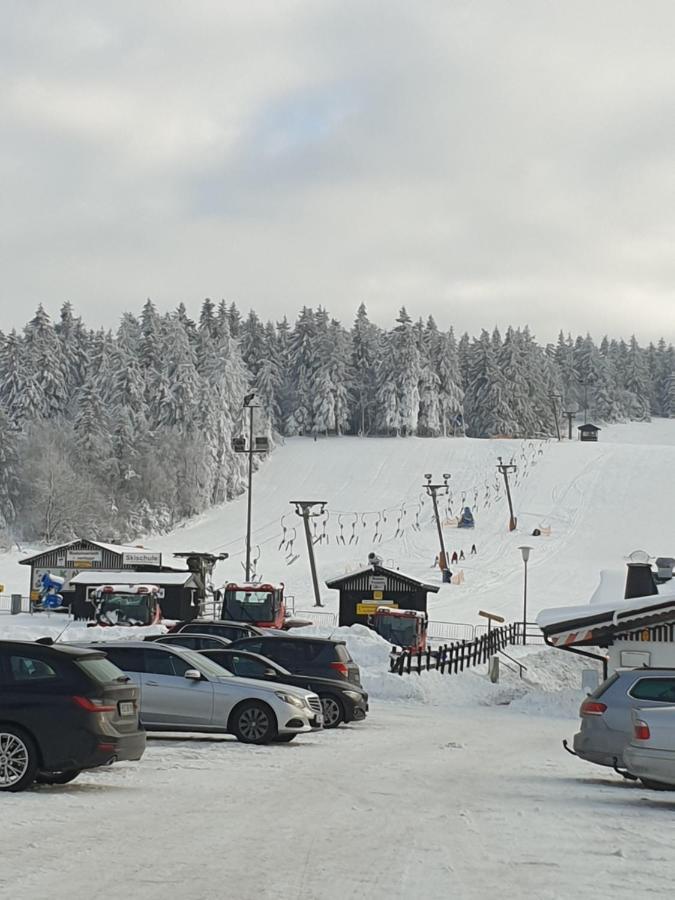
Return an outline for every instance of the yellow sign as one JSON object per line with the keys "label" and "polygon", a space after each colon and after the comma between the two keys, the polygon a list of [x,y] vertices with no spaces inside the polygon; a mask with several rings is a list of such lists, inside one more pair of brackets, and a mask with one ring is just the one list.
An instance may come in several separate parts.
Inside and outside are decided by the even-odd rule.
{"label": "yellow sign", "polygon": [[92,569],[92,562],[89,560],[75,560],[72,565],[78,569]]}
{"label": "yellow sign", "polygon": [[385,606],[398,609],[398,604],[394,603],[372,602],[363,602],[356,605],[356,614],[362,616],[366,616],[375,614],[380,606]]}
{"label": "yellow sign", "polygon": [[31,601],[35,601],[39,600],[40,596],[40,595],[39,591],[33,590],[31,590],[30,595],[30,597]]}
{"label": "yellow sign", "polygon": [[4,593],[5,591],[5,586],[4,584],[0,584],[0,594]]}
{"label": "yellow sign", "polygon": [[641,636],[641,640],[644,641],[650,641],[650,632],[649,628],[644,628],[642,631]]}
{"label": "yellow sign", "polygon": [[374,591],[373,592],[373,600],[378,601],[379,601],[383,600],[383,591],[376,590]]}

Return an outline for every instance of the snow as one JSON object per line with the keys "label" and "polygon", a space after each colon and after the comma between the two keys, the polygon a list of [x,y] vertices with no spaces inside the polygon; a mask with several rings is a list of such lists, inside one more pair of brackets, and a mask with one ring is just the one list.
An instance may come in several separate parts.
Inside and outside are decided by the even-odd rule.
{"label": "snow", "polygon": [[[139,900],[156,900],[169,894],[195,900],[224,894],[243,900],[376,900],[504,897],[549,900],[575,896],[603,900],[671,896],[675,869],[670,836],[674,801],[565,754],[560,744],[577,730],[581,675],[593,662],[539,646],[507,649],[526,669],[522,679],[502,662],[500,683],[491,684],[483,667],[460,674],[391,675],[388,644],[368,629],[316,627],[303,632],[343,638],[360,667],[372,704],[367,722],[297,739],[290,745],[258,748],[240,745],[228,737],[150,739],[144,760],[86,774],[66,787],[40,787],[21,795],[1,795],[0,894],[19,900],[89,896],[93,881],[100,893],[127,893]],[[669,555],[675,486],[665,475],[675,463],[675,422],[605,427],[598,444],[546,443],[542,455],[516,441],[337,439],[316,442],[295,438],[275,452],[255,476],[253,530],[260,553],[259,577],[284,581],[299,610],[313,605],[301,528],[287,501],[297,495],[328,500],[330,543],[315,544],[320,575],[364,567],[368,551],[441,588],[428,599],[431,619],[476,622],[479,607],[516,619],[522,612],[522,542],[534,545],[529,567],[530,618],[543,608],[588,604],[602,569],[621,569],[630,551],[642,546],[653,555]],[[423,474],[450,472],[455,501],[495,483],[495,457],[513,455],[527,471],[512,485],[520,531],[510,535],[505,500],[475,509],[477,526],[471,533],[445,529],[447,549],[465,550],[464,585],[442,585],[439,571],[429,568],[439,548],[427,500],[421,507]],[[217,569],[219,581],[240,579],[246,498],[197,518],[171,534],[142,541],[163,550],[228,550],[233,557]],[[63,615],[0,616],[1,636],[31,640],[64,629]],[[72,622],[64,635],[70,640],[129,639],[127,628],[91,628]],[[13,553],[3,557],[2,579],[10,590],[26,590],[28,575]],[[340,511],[347,541],[357,511],[359,544],[335,544]],[[301,559],[287,567],[282,528],[298,530],[293,550]],[[373,547],[373,531],[386,509],[386,538]],[[327,612],[337,609],[337,593],[322,589]],[[608,580],[591,611],[612,598]],[[551,536],[532,538],[531,531],[550,524]],[[133,630],[135,634],[163,631],[163,627]],[[398,518],[405,531],[393,538]],[[467,553],[475,540],[479,556]]]}

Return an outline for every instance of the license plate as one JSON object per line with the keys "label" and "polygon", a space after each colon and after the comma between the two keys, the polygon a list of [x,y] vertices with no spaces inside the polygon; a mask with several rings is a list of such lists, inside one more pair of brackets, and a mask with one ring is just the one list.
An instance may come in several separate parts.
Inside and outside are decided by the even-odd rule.
{"label": "license plate", "polygon": [[131,716],[135,715],[135,703],[132,701],[123,701],[119,703],[119,712],[121,716]]}
{"label": "license plate", "polygon": [[323,716],[322,714],[316,714],[314,718],[314,724],[317,726],[322,726],[324,721]]}

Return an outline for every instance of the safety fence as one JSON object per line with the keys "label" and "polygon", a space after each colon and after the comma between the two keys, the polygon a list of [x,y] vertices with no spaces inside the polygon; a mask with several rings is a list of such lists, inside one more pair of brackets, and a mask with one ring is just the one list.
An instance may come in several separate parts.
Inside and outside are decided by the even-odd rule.
{"label": "safety fence", "polygon": [[454,674],[485,663],[494,655],[510,645],[522,643],[522,623],[513,623],[508,625],[494,628],[470,641],[460,641],[433,649],[429,648],[423,651],[404,651],[391,659],[390,671],[400,675],[413,673],[420,674],[424,671],[437,670],[444,674]]}
{"label": "safety fence", "polygon": [[7,614],[17,614],[20,612],[31,612],[32,609],[29,597],[25,596],[6,594],[0,594],[0,615]]}

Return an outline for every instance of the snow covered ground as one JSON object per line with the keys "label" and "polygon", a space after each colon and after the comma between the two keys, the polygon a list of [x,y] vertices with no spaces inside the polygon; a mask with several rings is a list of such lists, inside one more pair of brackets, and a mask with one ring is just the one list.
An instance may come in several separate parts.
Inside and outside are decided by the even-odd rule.
{"label": "snow covered ground", "polygon": [[481,900],[490,896],[552,900],[571,897],[617,900],[639,896],[672,896],[675,860],[669,835],[675,799],[624,782],[612,773],[580,763],[562,751],[560,740],[573,734],[581,662],[546,649],[526,655],[527,682],[508,674],[503,684],[492,685],[479,673],[371,678],[384,649],[357,629],[351,645],[363,665],[374,698],[367,722],[300,739],[291,745],[259,748],[241,745],[228,737],[151,739],[143,761],[85,774],[67,787],[39,787],[22,795],[1,795],[0,895],[19,900],[80,898],[98,893],[153,900],[169,896],[197,900],[221,896],[247,900],[374,900],[398,898]]}
{"label": "snow covered ground", "polygon": [[[479,670],[457,675],[394,676],[387,673],[387,646],[365,629],[340,630],[359,664],[373,703],[368,721],[275,747],[247,748],[228,738],[151,740],[143,761],[86,774],[69,786],[41,788],[0,799],[0,895],[18,899],[87,897],[95,890],[151,900],[162,897],[315,900],[338,898],[505,898],[618,900],[640,896],[672,896],[675,860],[669,836],[675,797],[650,792],[564,754],[559,742],[577,729],[582,661],[542,647],[519,653],[528,670],[523,681],[507,670],[495,686]],[[597,445],[456,440],[292,440],[277,451],[255,476],[254,527],[261,577],[284,580],[301,609],[312,605],[301,532],[287,502],[292,499],[328,500],[328,542],[316,545],[322,578],[362,565],[369,550],[427,580],[440,581],[431,564],[438,547],[427,501],[421,506],[423,473],[452,473],[453,511],[458,511],[463,491],[477,515],[475,532],[445,531],[449,551],[478,545],[479,555],[464,562],[465,584],[445,587],[430,601],[433,619],[474,622],[479,608],[520,616],[523,576],[518,544],[532,543],[530,594],[532,619],[541,607],[587,602],[603,569],[621,567],[628,552],[640,546],[653,554],[672,555],[671,523],[675,486],[669,474],[675,461],[675,421],[607,427]],[[222,580],[241,577],[245,497],[145,544],[163,549],[229,550],[233,560],[220,566]],[[521,530],[509,535],[504,496],[495,497],[495,464],[498,453],[522,466],[513,492]],[[0,616],[0,634],[25,639],[59,632],[61,616]],[[25,590],[26,575],[13,554],[4,557],[0,578],[12,590]],[[298,560],[287,566],[280,537],[290,538],[295,524]],[[68,638],[95,637],[95,630],[71,624]],[[528,538],[534,527],[551,525],[551,537]],[[326,608],[335,609],[336,599],[324,588]],[[379,516],[385,540],[373,542]],[[348,544],[354,520],[360,542]],[[341,523],[347,544],[336,544]]]}

